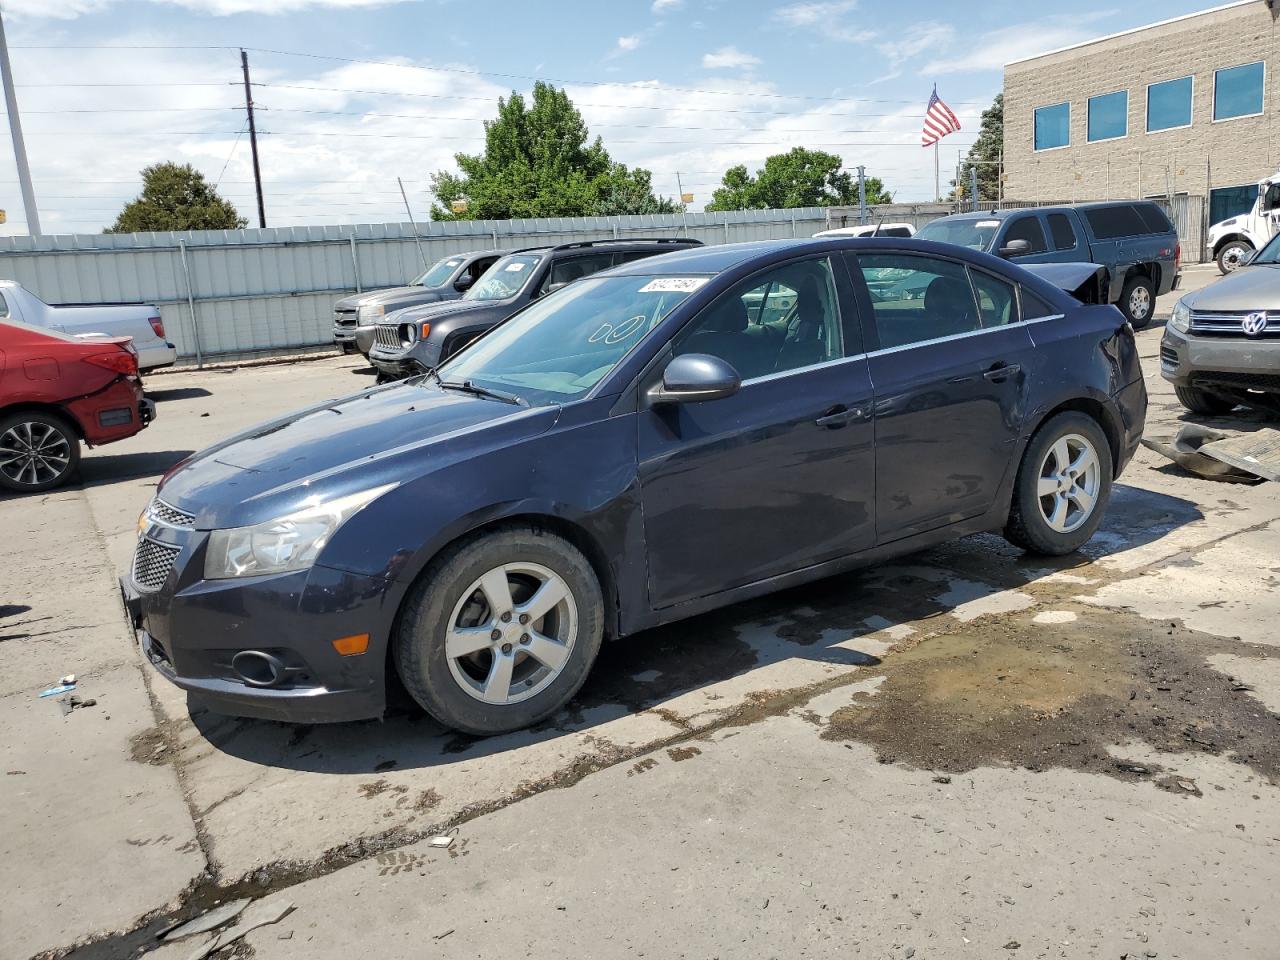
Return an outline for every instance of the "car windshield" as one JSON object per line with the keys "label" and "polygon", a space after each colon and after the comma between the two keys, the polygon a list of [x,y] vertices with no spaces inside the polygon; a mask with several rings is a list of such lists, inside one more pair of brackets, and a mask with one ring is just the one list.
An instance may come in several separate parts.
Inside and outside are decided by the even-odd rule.
{"label": "car windshield", "polygon": [[991,242],[1000,225],[1000,221],[995,219],[982,219],[967,218],[937,220],[927,224],[916,233],[915,238],[948,243],[978,250],[986,250]]}
{"label": "car windshield", "polygon": [[1262,248],[1250,262],[1251,265],[1255,264],[1266,265],[1275,265],[1280,264],[1280,234],[1277,234],[1269,243]]}
{"label": "car windshield", "polygon": [[505,257],[497,261],[463,297],[464,300],[477,301],[503,300],[515,296],[524,286],[535,272],[542,256],[536,254],[518,254]]}
{"label": "car windshield", "polygon": [[607,375],[682,300],[708,281],[707,277],[618,276],[585,278],[539,300],[498,327],[436,371],[443,382],[466,382],[511,394],[535,406],[566,402],[583,396]]}
{"label": "car windshield", "polygon": [[431,289],[443,286],[464,261],[463,257],[451,257],[440,260],[423,274],[412,281],[411,286],[420,286]]}

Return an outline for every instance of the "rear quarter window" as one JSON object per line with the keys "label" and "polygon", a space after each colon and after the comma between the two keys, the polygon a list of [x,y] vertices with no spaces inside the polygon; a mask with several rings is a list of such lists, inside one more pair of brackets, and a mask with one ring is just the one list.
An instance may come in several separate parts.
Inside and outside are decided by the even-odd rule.
{"label": "rear quarter window", "polygon": [[1151,233],[1162,233],[1173,232],[1174,228],[1164,211],[1157,205],[1153,203],[1140,203],[1133,206]]}
{"label": "rear quarter window", "polygon": [[1023,284],[1020,288],[1021,313],[1023,320],[1030,320],[1052,316],[1061,313],[1046,301]]}
{"label": "rear quarter window", "polygon": [[1132,204],[1117,204],[1112,206],[1093,208],[1084,211],[1084,215],[1095,237],[1100,240],[1114,239],[1144,235],[1152,232]]}

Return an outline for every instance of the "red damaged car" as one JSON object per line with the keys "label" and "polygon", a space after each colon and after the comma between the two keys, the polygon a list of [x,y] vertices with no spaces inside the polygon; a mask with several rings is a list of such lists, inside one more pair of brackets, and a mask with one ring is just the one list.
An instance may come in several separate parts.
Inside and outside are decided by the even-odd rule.
{"label": "red damaged car", "polygon": [[7,319],[0,321],[0,488],[23,492],[42,491],[61,484],[73,474],[80,460],[80,440],[92,447],[133,436],[154,418],[154,404],[143,396],[136,354],[129,338],[80,339]]}

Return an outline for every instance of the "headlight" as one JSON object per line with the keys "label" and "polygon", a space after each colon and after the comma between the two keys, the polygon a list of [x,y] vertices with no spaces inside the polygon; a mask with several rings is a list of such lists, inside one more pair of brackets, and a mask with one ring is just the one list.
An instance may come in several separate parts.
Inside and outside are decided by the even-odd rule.
{"label": "headlight", "polygon": [[1170,320],[1168,326],[1179,332],[1185,333],[1189,331],[1190,317],[1190,309],[1183,300],[1179,300],[1173,308]]}
{"label": "headlight", "polygon": [[360,305],[357,312],[358,320],[375,321],[385,314],[385,306],[380,303]]}
{"label": "headlight", "polygon": [[390,484],[323,503],[306,507],[288,515],[251,526],[212,531],[208,542],[204,575],[206,579],[222,579],[280,573],[301,570],[312,566],[323,547],[346,520],[396,484]]}

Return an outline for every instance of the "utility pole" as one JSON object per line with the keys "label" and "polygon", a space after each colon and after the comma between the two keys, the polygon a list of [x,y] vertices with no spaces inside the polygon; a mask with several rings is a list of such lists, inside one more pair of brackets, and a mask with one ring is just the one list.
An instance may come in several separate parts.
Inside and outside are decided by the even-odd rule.
{"label": "utility pole", "polygon": [[684,231],[684,235],[688,237],[687,205],[684,201],[684,194],[680,172],[676,170],[678,189],[680,193],[682,216]]}
{"label": "utility pole", "polygon": [[414,219],[404,186],[401,178],[397,176],[397,181],[414,233],[414,237],[416,246],[425,269],[430,269],[430,265],[423,250],[417,225]]}
{"label": "utility pole", "polygon": [[860,165],[856,167],[858,178],[859,218],[860,225],[865,225],[867,218],[867,208],[865,182],[865,166]]}
{"label": "utility pole", "polygon": [[250,137],[252,160],[257,200],[259,223],[260,228],[266,228],[265,211],[256,134],[255,121],[247,52],[242,48],[240,52],[242,66],[248,126]]}
{"label": "utility pole", "polygon": [[0,13],[0,67],[16,163],[28,232],[33,238],[41,234],[37,207],[23,138],[7,44],[4,32],[2,13]]}
{"label": "utility pole", "polygon": [[979,208],[979,184],[976,164],[970,166],[970,186],[972,201],[972,211],[977,212]]}

